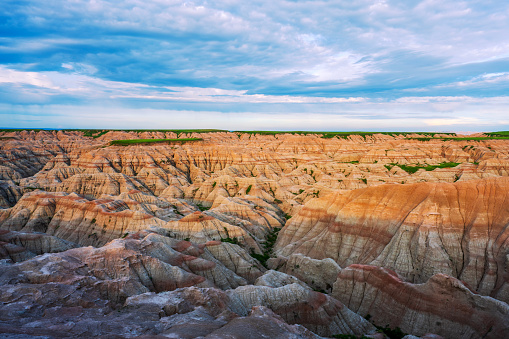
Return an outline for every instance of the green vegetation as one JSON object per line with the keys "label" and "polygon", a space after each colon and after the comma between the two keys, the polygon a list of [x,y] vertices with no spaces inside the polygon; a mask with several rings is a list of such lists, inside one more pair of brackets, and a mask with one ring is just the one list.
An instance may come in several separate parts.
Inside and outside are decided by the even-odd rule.
{"label": "green vegetation", "polygon": [[391,163],[388,165],[384,165],[389,171],[395,166],[399,167],[403,170],[410,174],[416,173],[419,169],[423,169],[427,171],[432,171],[437,168],[450,168],[458,166],[461,163],[449,162],[443,162],[445,163],[441,163],[438,165],[427,165],[423,166],[419,165],[406,165],[395,163]]}
{"label": "green vegetation", "polygon": [[200,210],[201,211],[205,211],[210,209],[210,207],[207,207],[202,205],[198,203],[196,205]]}
{"label": "green vegetation", "polygon": [[392,329],[387,325],[384,327],[375,325],[376,328],[378,333],[382,333],[386,335],[388,338],[393,339],[401,339],[407,335],[407,333],[405,333],[398,327]]}
{"label": "green vegetation", "polygon": [[177,134],[177,135],[181,134],[190,133],[203,133],[224,132],[228,132],[227,130],[211,129],[142,129],[138,130],[115,130],[117,131],[134,132],[138,133],[145,132],[173,132]]}
{"label": "green vegetation", "polygon": [[250,184],[246,190],[246,195],[249,194],[250,191],[252,187],[252,184],[251,186]]}
{"label": "green vegetation", "polygon": [[[500,140],[504,140],[509,139],[509,135],[500,134],[492,133],[485,133],[489,136],[485,137],[436,137],[438,138],[432,137],[416,137],[406,138],[409,140],[428,141],[432,140],[449,141],[477,141]],[[505,132],[496,132],[499,133],[507,133]]]}
{"label": "green vegetation", "polygon": [[[315,131],[233,131],[240,136],[243,133],[247,134],[272,135],[284,134],[301,135],[321,135],[321,138],[327,139],[336,137],[346,139],[350,136],[355,135],[362,136],[365,140],[366,136],[371,136],[375,134],[381,134],[393,136],[403,135],[404,136],[412,134],[420,134],[433,136],[438,133],[425,132],[365,132],[361,131],[341,132]],[[455,135],[455,133],[439,133],[440,134]]]}
{"label": "green vegetation", "polygon": [[[172,132],[177,134],[177,136],[188,133],[203,133],[224,132],[228,132],[227,130],[211,129],[141,129],[137,130],[129,129],[121,130],[123,129],[65,129],[62,131],[80,131],[84,133],[84,136],[96,138],[111,131],[144,133],[142,132],[160,132],[164,133],[168,132]],[[5,130],[6,131],[20,131],[25,129],[20,129],[18,130]],[[41,131],[39,130],[33,130],[36,131]],[[5,131],[1,130],[0,131]]]}
{"label": "green vegetation", "polygon": [[509,131],[497,131],[499,132],[484,133],[487,135],[497,137],[502,137],[506,136],[509,137]]}
{"label": "green vegetation", "polygon": [[359,179],[365,183],[363,184],[367,184],[367,180],[368,179],[364,178]]}
{"label": "green vegetation", "polygon": [[372,320],[371,322],[371,315],[367,314],[365,317],[366,320],[370,322],[377,328],[376,332],[385,334],[388,338],[393,339],[401,339],[407,335],[409,334],[402,332],[402,330],[398,327],[392,329],[387,325],[384,327],[376,325]]}
{"label": "green vegetation", "polygon": [[266,269],[267,267],[267,260],[271,258],[273,253],[272,254],[273,247],[277,239],[277,236],[281,228],[275,228],[270,232],[268,234],[266,240],[264,244],[264,249],[263,254],[259,254],[255,253],[252,249],[250,255],[254,258],[258,260]]}
{"label": "green vegetation", "polygon": [[274,203],[279,204],[283,203],[282,202],[281,200],[275,198],[274,201]]}
{"label": "green vegetation", "polygon": [[230,237],[228,231],[226,227],[224,227],[224,230],[227,236],[226,238],[221,238],[221,242],[223,242],[235,244],[239,245],[238,239],[237,237],[231,238]]}
{"label": "green vegetation", "polygon": [[118,140],[114,140],[110,142],[110,145],[117,145],[126,146],[134,144],[139,144],[160,143],[171,143],[169,144],[176,143],[190,142],[197,141],[201,141],[204,139],[198,138],[183,138],[181,139],[138,139]]}
{"label": "green vegetation", "polygon": [[68,131],[81,131],[85,137],[91,137],[95,139],[109,132],[111,130],[107,130],[89,129],[77,129],[75,130],[65,130]]}

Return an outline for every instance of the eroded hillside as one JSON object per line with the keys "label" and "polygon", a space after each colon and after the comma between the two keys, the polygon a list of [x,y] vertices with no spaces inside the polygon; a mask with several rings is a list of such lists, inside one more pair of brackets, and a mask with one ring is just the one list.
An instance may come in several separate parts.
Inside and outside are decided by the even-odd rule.
{"label": "eroded hillside", "polygon": [[[375,334],[378,326],[389,326],[420,337],[432,332],[447,338],[500,338],[509,335],[509,140],[432,134],[375,134],[332,135],[292,133],[268,134],[234,132],[118,131],[0,131],[0,256],[0,332],[66,337],[163,335],[176,338],[245,336],[246,330],[275,337],[308,338],[346,334],[358,336]],[[443,312],[443,303],[451,304],[462,312]],[[129,144],[111,143],[116,140],[139,140]]]}

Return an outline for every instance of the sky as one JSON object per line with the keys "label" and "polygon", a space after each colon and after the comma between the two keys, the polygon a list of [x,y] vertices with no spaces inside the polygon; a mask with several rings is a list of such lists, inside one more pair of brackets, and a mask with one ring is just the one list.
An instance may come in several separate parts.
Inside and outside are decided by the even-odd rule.
{"label": "sky", "polygon": [[144,129],[211,128],[235,130],[394,131],[492,131],[509,130],[509,2],[498,0],[423,0],[288,1],[272,0],[248,1],[224,0],[208,1],[148,0],[1,0],[0,5],[0,128],[79,128]]}

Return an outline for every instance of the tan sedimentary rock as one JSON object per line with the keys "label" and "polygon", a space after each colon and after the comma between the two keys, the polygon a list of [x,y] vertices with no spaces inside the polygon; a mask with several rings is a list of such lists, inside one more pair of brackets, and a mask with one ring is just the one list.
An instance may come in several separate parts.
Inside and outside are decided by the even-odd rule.
{"label": "tan sedimentary rock", "polygon": [[21,198],[22,194],[22,189],[18,186],[15,185],[12,181],[8,181],[0,180],[0,208],[8,208],[14,206],[19,199]]}
{"label": "tan sedimentary rock", "polygon": [[335,283],[332,295],[344,303],[350,309],[364,316],[369,314],[375,323],[382,326],[388,325],[392,328],[399,327],[406,333],[422,336],[428,333],[435,333],[446,338],[504,338],[509,336],[509,306],[505,303],[492,298],[479,295],[473,292],[457,279],[441,274],[434,275],[425,284],[412,284],[404,281],[394,272],[380,267],[361,265],[352,265],[341,271]]}
{"label": "tan sedimentary rock", "polygon": [[9,248],[8,244],[15,245],[18,250],[22,250],[27,252],[20,258],[4,254],[3,257],[12,259],[14,262],[25,260],[36,255],[47,253],[61,252],[73,248],[77,247],[77,245],[68,241],[41,233],[26,233],[4,230],[0,230],[0,243],[3,243],[7,250]]}
{"label": "tan sedimentary rock", "polygon": [[208,241],[219,241],[222,239],[235,239],[241,244],[260,253],[260,246],[249,232],[244,228],[242,224],[238,225],[228,223],[229,220],[222,220],[222,215],[215,214],[211,211],[203,212],[197,211],[182,218],[176,222],[168,222],[165,226],[171,233],[175,237],[182,239],[189,239],[194,242],[200,243],[204,243]]}
{"label": "tan sedimentary rock", "polygon": [[314,289],[324,291],[331,292],[333,284],[336,280],[337,276],[341,270],[340,266],[336,262],[330,258],[319,259],[313,259],[301,254],[292,254],[288,258],[270,259],[268,265],[272,268],[288,273],[304,282]]}
{"label": "tan sedimentary rock", "polygon": [[262,306],[255,306],[249,310],[247,316],[240,316],[230,310],[230,301],[226,293],[213,289],[191,287],[170,292],[157,293],[147,293],[128,298],[125,304],[126,308],[135,312],[152,313],[168,315],[169,317],[161,319],[162,334],[169,337],[182,337],[186,338],[193,337],[218,338],[259,338],[263,336],[269,338],[322,338],[300,325],[288,325],[282,317],[273,312],[270,308]]}
{"label": "tan sedimentary rock", "polygon": [[259,306],[255,306],[247,317],[238,317],[233,319],[224,326],[210,333],[206,338],[212,339],[215,338],[237,338],[254,339],[262,337],[271,338],[314,339],[323,338],[299,325],[288,325],[283,318],[279,316],[267,307]]}
{"label": "tan sedimentary rock", "polygon": [[233,312],[246,317],[253,306],[266,306],[279,315],[290,324],[299,323],[315,333],[328,336],[341,333],[360,335],[374,330],[374,326],[358,315],[354,313],[337,300],[321,293],[316,292],[295,283],[276,288],[250,285],[227,291],[229,299],[229,307]]}
{"label": "tan sedimentary rock", "polygon": [[114,302],[121,302],[130,296],[150,291],[158,292],[172,290],[181,287],[190,286],[207,282],[204,277],[189,272],[191,266],[196,271],[203,271],[213,269],[216,264],[194,257],[172,253],[172,249],[160,242],[129,240],[116,240],[100,248],[85,247],[68,250],[64,252],[42,255],[11,266],[4,273],[3,277],[7,278],[18,272],[16,279],[18,283],[44,284],[52,282],[72,285],[78,283],[85,287],[94,289],[100,292],[103,297]]}
{"label": "tan sedimentary rock", "polygon": [[21,246],[8,242],[0,240],[0,259],[5,259],[10,260],[14,262],[24,261],[35,256],[33,252],[28,251],[25,247]]}
{"label": "tan sedimentary rock", "polygon": [[220,242],[211,242],[207,244],[205,252],[202,256],[204,258],[210,260],[214,259],[219,261],[226,267],[245,279],[249,283],[253,283],[258,277],[262,275],[265,270],[263,266],[261,266],[259,262],[251,257],[246,250],[235,244]]}
{"label": "tan sedimentary rock", "polygon": [[298,215],[293,217],[280,233],[276,246],[277,254],[284,257],[298,253],[317,259],[332,258],[342,267],[357,263],[375,265],[393,269],[411,282],[424,282],[437,273],[444,273],[462,280],[479,293],[492,296],[505,301],[509,300],[507,275],[509,210],[505,201],[509,200],[509,178],[494,178],[474,181],[458,182],[453,184],[441,183],[424,183],[409,185],[385,185],[331,195],[311,201],[302,208]]}
{"label": "tan sedimentary rock", "polygon": [[119,238],[129,232],[134,232],[152,227],[163,227],[165,222],[146,213],[129,210],[128,206],[122,201],[110,199],[94,200],[90,201],[75,194],[57,193],[49,193],[41,191],[35,191],[29,194],[25,194],[15,207],[0,211],[0,228],[9,230],[27,232],[43,232],[80,245],[89,245],[100,246],[113,239]]}
{"label": "tan sedimentary rock", "polygon": [[206,249],[207,244],[204,246],[197,247],[185,241],[180,241],[154,233],[151,233],[144,237],[142,241],[133,245],[139,246],[138,251],[172,265],[181,267],[190,272],[202,276],[219,288],[224,289],[235,288],[247,283],[245,279],[237,275],[235,271],[228,268],[220,260],[209,255]]}
{"label": "tan sedimentary rock", "polygon": [[[35,264],[34,253],[16,242],[2,242],[0,251],[7,258],[26,261],[26,273],[36,281],[46,281],[45,270],[52,271],[63,280],[35,285],[28,281],[16,283],[20,264],[8,266],[9,260],[0,261],[4,286],[0,286],[0,333],[6,326],[33,335],[92,337],[102,335],[136,336],[146,334],[193,337],[238,334],[239,325],[262,332],[255,322],[271,327],[267,334],[301,336],[270,311],[256,306],[273,298],[283,319],[295,320],[286,305],[312,324],[305,326],[333,334],[353,332],[334,332],[339,313],[349,319],[348,312],[338,313],[330,297],[319,308],[302,308],[316,303],[310,289],[329,290],[341,267],[357,262],[394,268],[405,280],[436,286],[436,273],[445,273],[464,280],[475,291],[509,301],[506,203],[509,153],[508,140],[414,140],[432,135],[355,135],[324,138],[319,134],[298,134],[200,133],[101,131],[87,133],[67,131],[0,132],[0,218],[0,229],[23,232],[44,231],[44,238],[53,236],[83,245],[101,246],[114,239],[126,237],[100,249],[84,248],[82,256],[95,258],[88,269],[74,264],[89,265],[82,257],[65,258],[67,252],[43,255],[44,269]],[[133,294],[164,289],[196,278],[194,285],[227,289],[254,283],[240,298],[246,301],[240,318],[226,306],[226,293],[197,291],[195,287],[184,287],[177,305],[168,305],[146,312],[120,307],[118,314],[108,309],[111,300],[120,301]],[[279,258],[268,259],[268,265],[288,273],[267,271],[249,252],[263,253],[269,231],[281,227],[290,216],[275,248]],[[110,139],[198,137],[204,141],[171,144],[163,143],[109,147]],[[395,321],[408,321],[402,314],[434,321],[433,316],[415,310],[413,305],[397,302],[396,295],[384,300],[382,288],[377,290],[381,299],[393,308]],[[461,163],[455,167],[407,173],[404,166],[438,165],[445,162]],[[451,321],[449,334],[471,333],[474,338],[480,332]],[[483,303],[470,303],[473,314],[498,314]],[[453,301],[462,305],[465,293],[453,293]],[[334,319],[327,325],[313,323],[317,318]],[[145,278],[157,270],[154,284]],[[426,326],[420,326],[414,334],[423,335]],[[33,266],[38,273],[27,273]],[[451,291],[440,283],[446,294]]]}
{"label": "tan sedimentary rock", "polygon": [[294,276],[278,271],[272,270],[267,271],[255,281],[254,285],[261,286],[266,286],[276,288],[295,283],[305,288],[310,289],[310,287],[300,280]]}

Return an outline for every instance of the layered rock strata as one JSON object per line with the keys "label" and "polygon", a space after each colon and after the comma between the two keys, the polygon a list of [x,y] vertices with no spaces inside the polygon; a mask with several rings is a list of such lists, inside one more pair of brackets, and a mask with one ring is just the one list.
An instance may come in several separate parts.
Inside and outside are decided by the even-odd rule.
{"label": "layered rock strata", "polygon": [[339,273],[335,283],[332,295],[342,301],[352,310],[364,316],[368,315],[377,325],[401,328],[405,332],[421,336],[431,332],[447,338],[504,338],[509,336],[509,306],[505,303],[492,298],[479,295],[471,291],[460,281],[452,277],[441,274],[434,275],[424,284],[413,284],[403,281],[396,273],[384,268],[374,266],[352,265]]}
{"label": "layered rock strata", "polygon": [[335,194],[311,201],[293,218],[280,233],[276,246],[277,254],[283,257],[300,253],[315,259],[332,258],[342,267],[354,264],[369,264],[393,269],[410,282],[423,283],[439,272],[462,280],[478,293],[492,296],[505,301],[509,300],[509,280],[507,274],[509,243],[509,209],[505,201],[509,201],[509,178],[494,178],[450,184],[444,183],[424,183],[409,185],[387,185]]}

